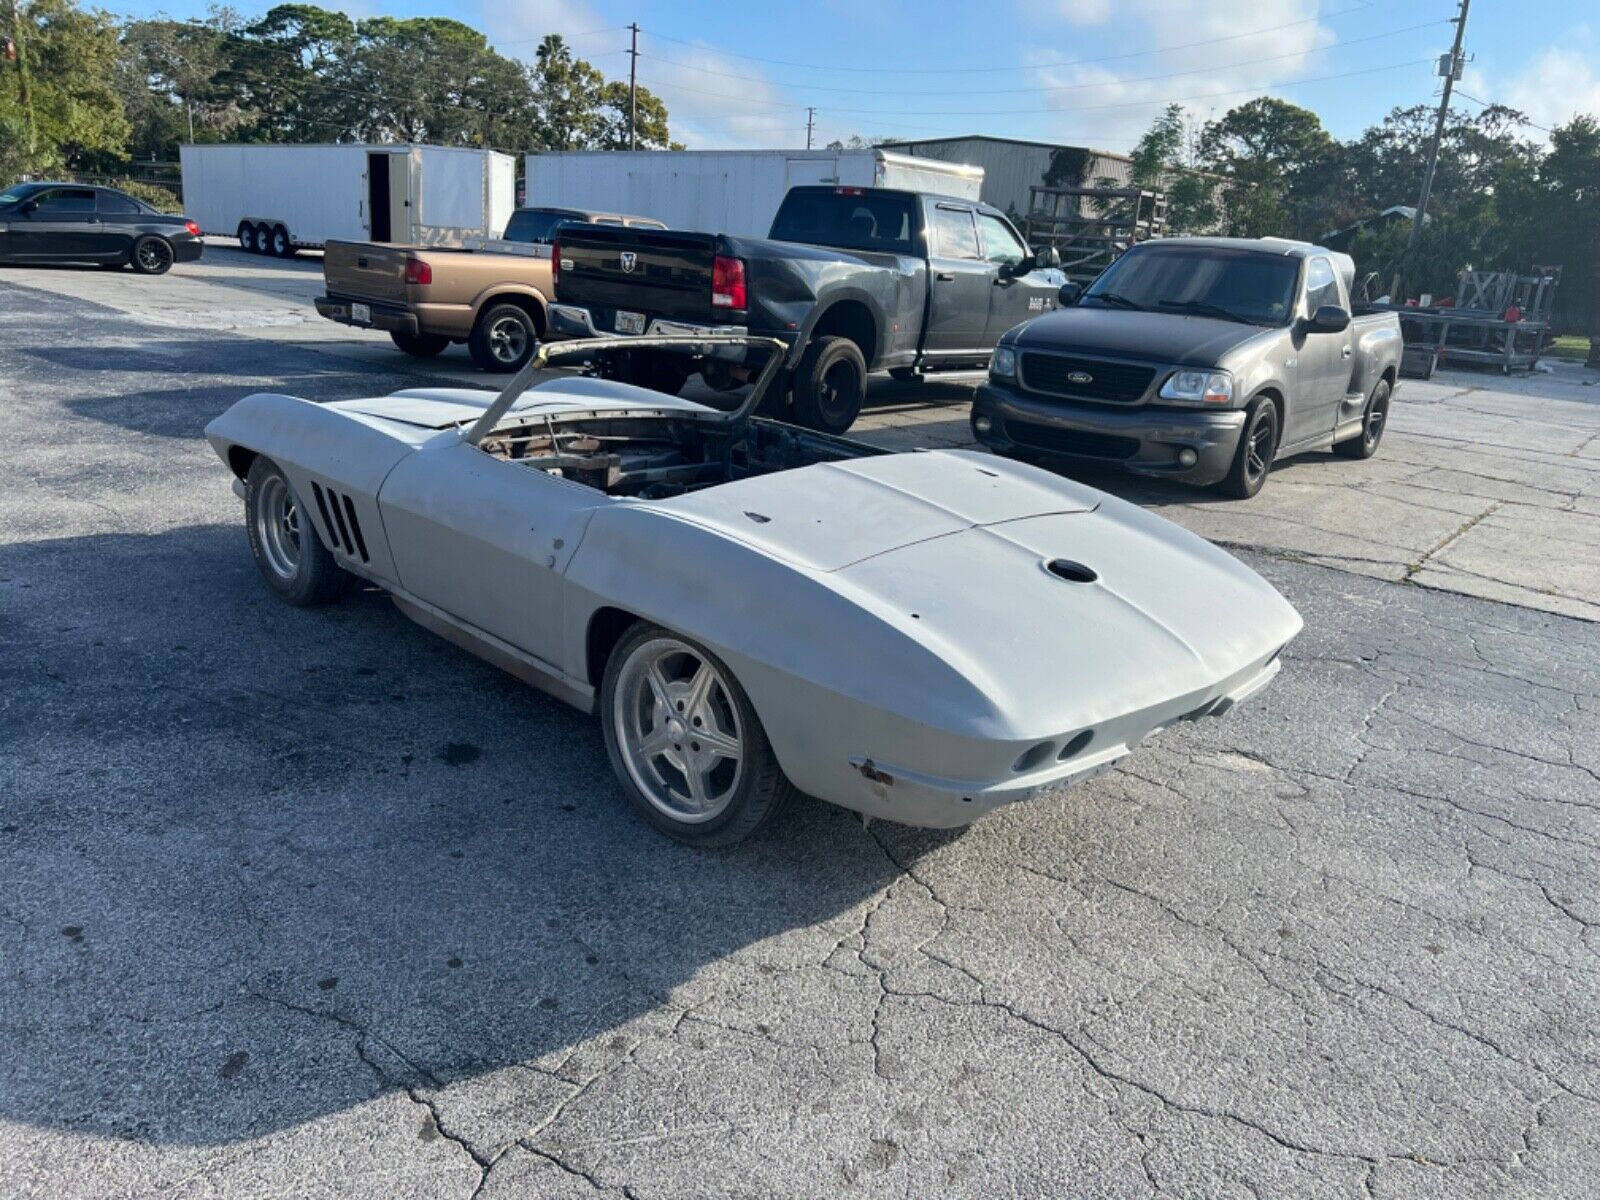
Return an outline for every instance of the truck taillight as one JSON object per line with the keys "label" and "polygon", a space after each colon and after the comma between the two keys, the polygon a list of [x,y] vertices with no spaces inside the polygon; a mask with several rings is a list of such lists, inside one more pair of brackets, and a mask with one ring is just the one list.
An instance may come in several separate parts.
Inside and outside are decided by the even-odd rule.
{"label": "truck taillight", "polygon": [[185,224],[186,231],[192,236],[196,237],[200,236],[200,229],[197,222],[188,219]]}
{"label": "truck taillight", "polygon": [[742,310],[747,308],[747,297],[744,261],[736,258],[718,256],[714,258],[712,280],[712,307]]}
{"label": "truck taillight", "polygon": [[427,285],[432,283],[433,273],[430,264],[424,260],[408,257],[405,264],[404,280],[407,285]]}
{"label": "truck taillight", "polygon": [[858,187],[836,187],[833,194],[847,196],[860,196],[865,194],[865,189]]}

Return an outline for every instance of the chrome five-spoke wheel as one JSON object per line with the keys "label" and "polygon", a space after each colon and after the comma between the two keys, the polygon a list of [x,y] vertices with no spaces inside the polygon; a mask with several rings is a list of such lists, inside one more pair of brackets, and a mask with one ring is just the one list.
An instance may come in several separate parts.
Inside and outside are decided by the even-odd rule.
{"label": "chrome five-spoke wheel", "polygon": [[653,826],[679,841],[703,847],[731,845],[751,835],[778,812],[793,793],[747,693],[725,663],[700,645],[671,631],[640,621],[627,628],[609,652],[601,684],[600,710],[607,753],[628,798]]}
{"label": "chrome five-spoke wheel", "polygon": [[664,815],[677,822],[701,823],[719,816],[733,800],[741,781],[745,755],[743,721],[727,680],[701,652],[677,639],[660,635],[635,645],[621,666],[610,716],[626,770],[645,798]]}

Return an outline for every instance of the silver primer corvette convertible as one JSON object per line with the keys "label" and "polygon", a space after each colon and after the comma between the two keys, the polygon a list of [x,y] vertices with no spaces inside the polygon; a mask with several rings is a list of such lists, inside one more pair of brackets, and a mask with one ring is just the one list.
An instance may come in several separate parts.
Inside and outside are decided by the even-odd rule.
{"label": "silver primer corvette convertible", "polygon": [[1103,770],[1169,723],[1218,715],[1270,682],[1301,618],[1267,582],[1227,553],[1142,509],[1038,469],[975,451],[891,453],[754,416],[781,367],[780,345],[754,337],[630,338],[628,349],[768,360],[744,401],[731,413],[598,377],[567,374],[530,386],[548,362],[613,354],[604,342],[544,347],[502,392],[430,388],[325,404],[272,393],[248,395],[207,426],[208,439],[238,478],[251,548],[267,586],[292,605],[336,600],[358,578],[387,590],[409,618],[600,719],[609,756],[627,794],[657,827],[687,842],[724,845],[751,834],[797,789],[866,814],[915,825],[952,826]]}

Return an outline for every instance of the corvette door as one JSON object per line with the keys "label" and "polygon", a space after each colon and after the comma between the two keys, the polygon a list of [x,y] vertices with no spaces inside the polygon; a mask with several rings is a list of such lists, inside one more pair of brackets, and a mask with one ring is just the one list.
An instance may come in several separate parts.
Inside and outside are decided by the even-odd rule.
{"label": "corvette door", "polygon": [[610,502],[594,489],[492,456],[464,442],[419,451],[401,461],[384,482],[378,501],[400,582],[412,595],[479,629],[560,668],[563,573],[595,507]]}

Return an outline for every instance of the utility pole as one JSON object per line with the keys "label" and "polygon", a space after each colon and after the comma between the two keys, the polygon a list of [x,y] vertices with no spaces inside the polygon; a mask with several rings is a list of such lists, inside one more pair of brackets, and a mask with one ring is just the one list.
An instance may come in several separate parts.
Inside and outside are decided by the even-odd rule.
{"label": "utility pole", "polygon": [[31,84],[27,64],[26,51],[21,18],[17,0],[10,0],[10,11],[18,76],[19,95],[27,120],[27,148],[30,157],[35,150],[37,138],[35,118],[31,97]]}
{"label": "utility pole", "polygon": [[806,130],[806,148],[808,151],[812,149],[814,120],[816,110],[814,106],[808,106],[807,110],[808,114],[808,118]]}
{"label": "utility pole", "polygon": [[1453,19],[1456,26],[1454,41],[1447,60],[1441,59],[1441,73],[1444,79],[1441,100],[1433,133],[1430,141],[1421,188],[1407,250],[1408,259],[1415,252],[1419,243],[1431,191],[1454,83],[1462,68],[1462,49],[1470,0],[1459,0],[1459,15]]}
{"label": "utility pole", "polygon": [[637,22],[630,24],[631,36],[630,59],[629,104],[629,150],[636,149],[637,106],[636,99],[636,80],[638,55],[637,42],[639,27]]}

